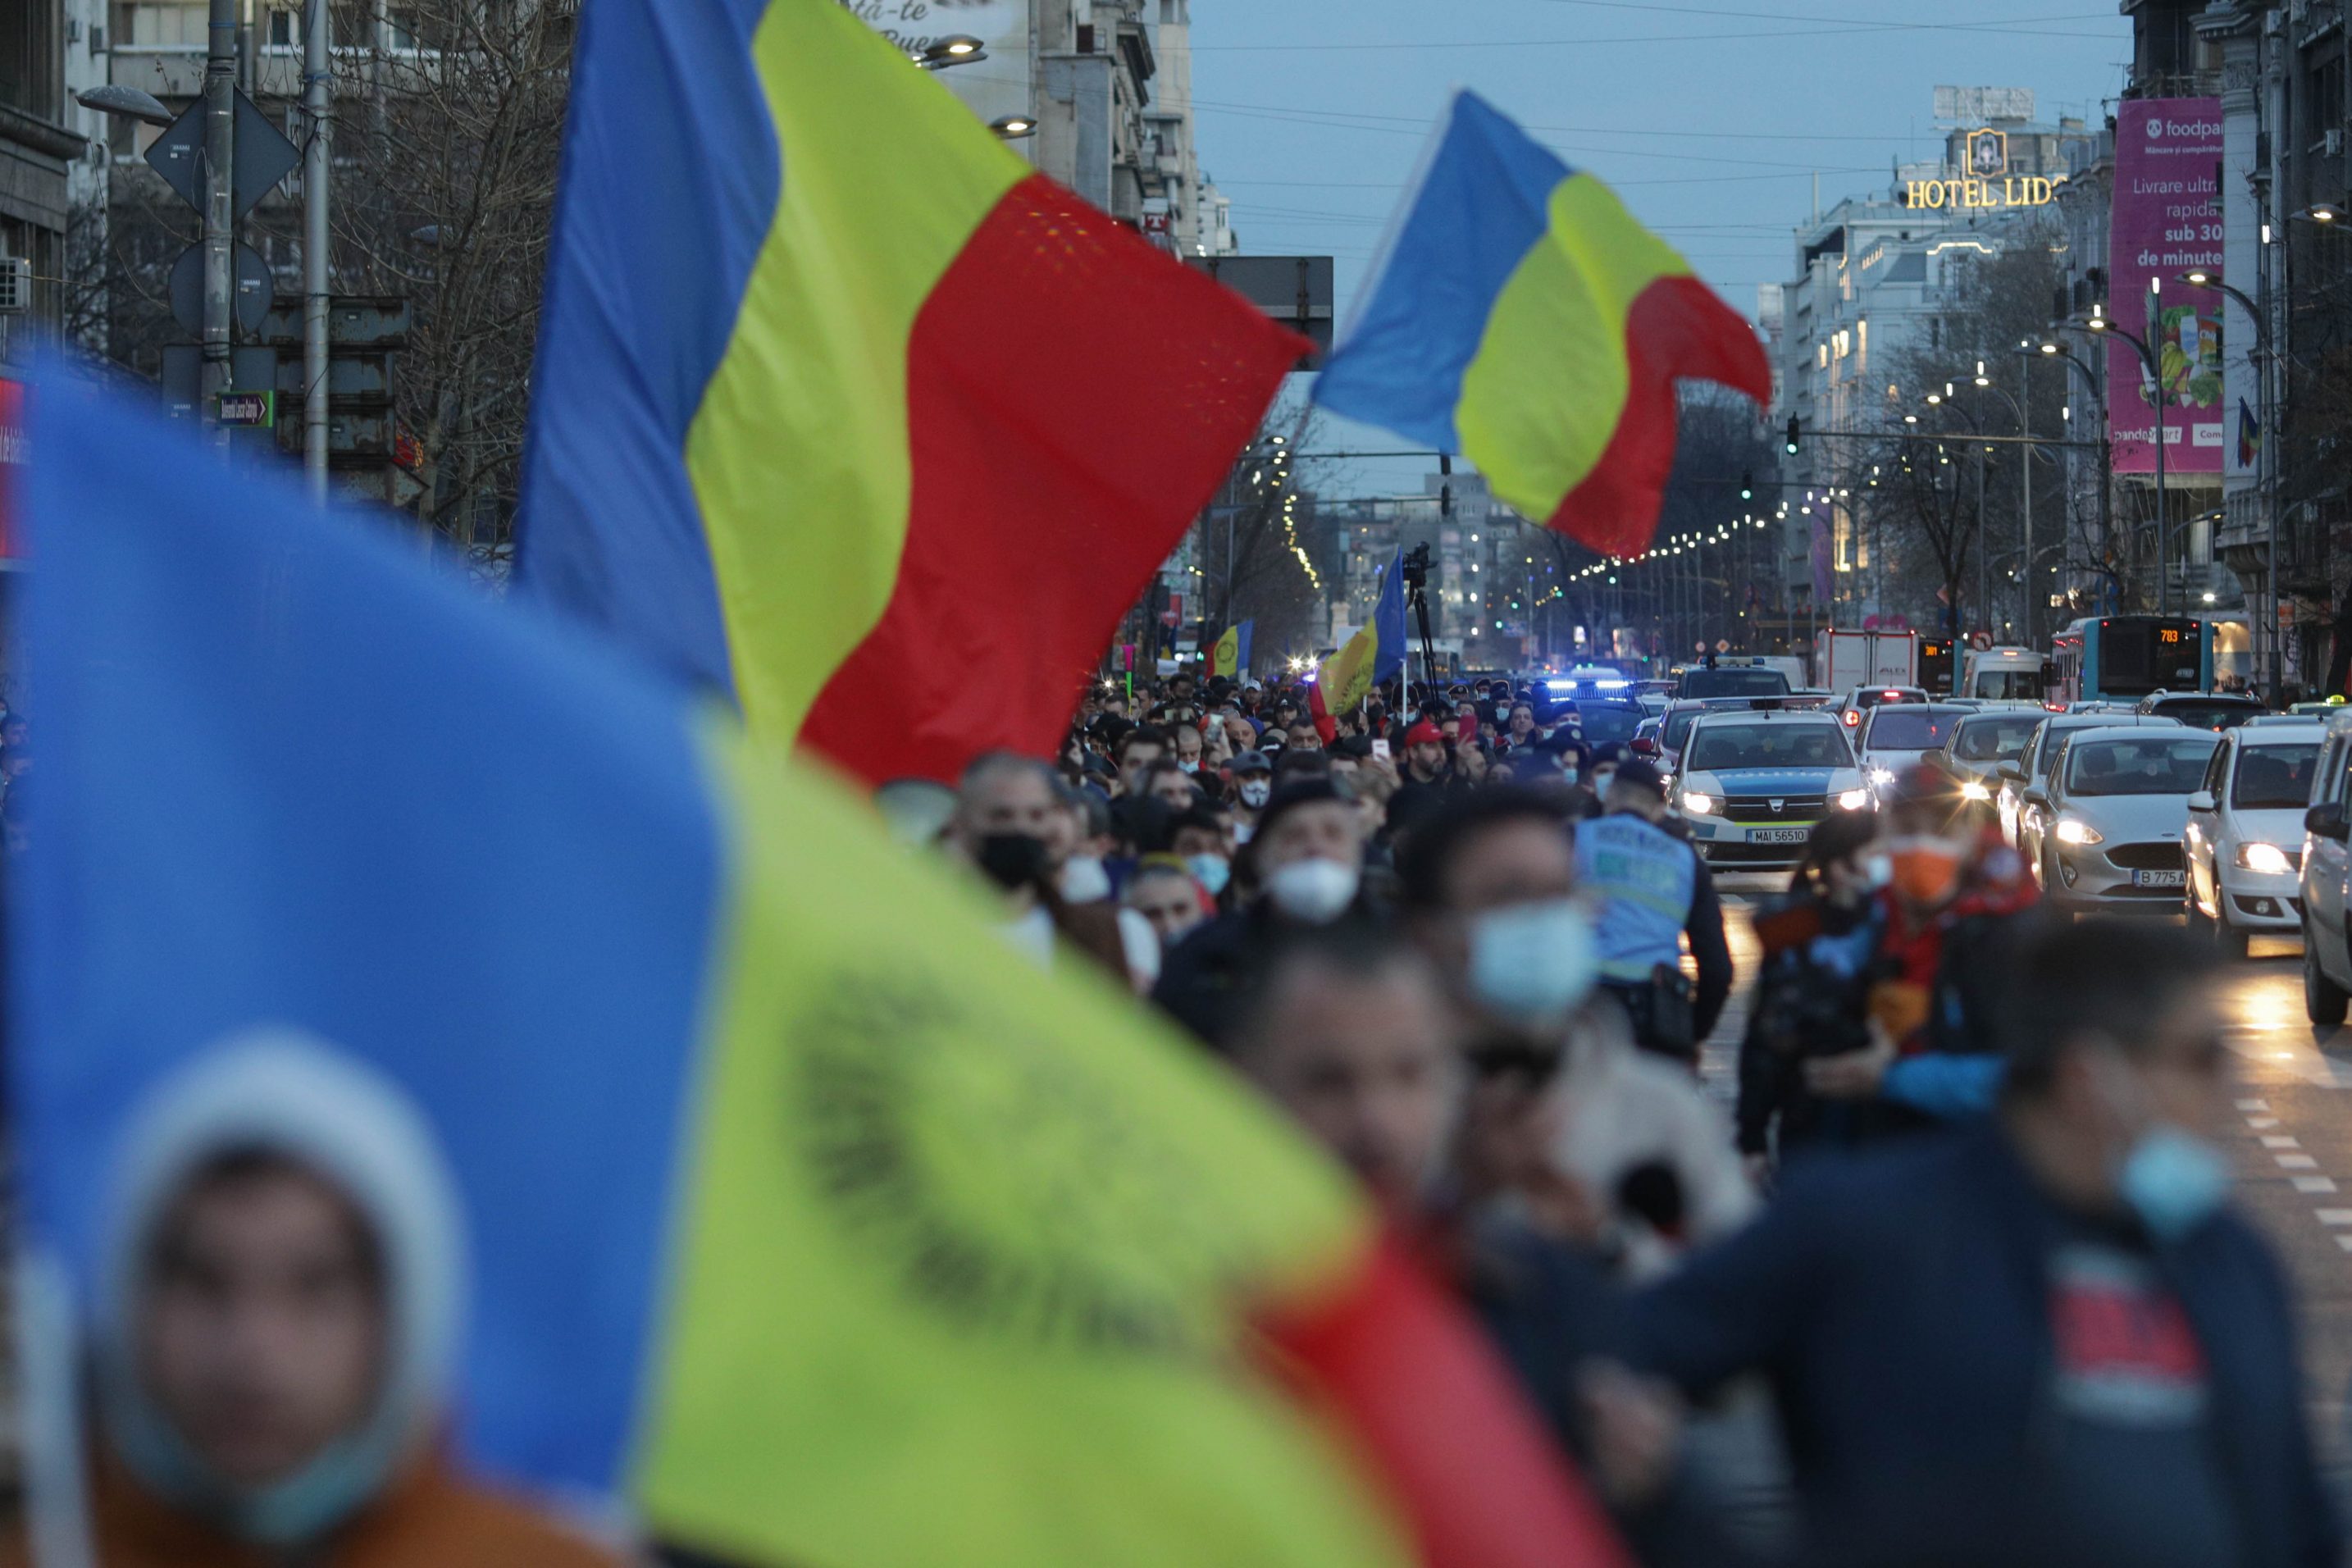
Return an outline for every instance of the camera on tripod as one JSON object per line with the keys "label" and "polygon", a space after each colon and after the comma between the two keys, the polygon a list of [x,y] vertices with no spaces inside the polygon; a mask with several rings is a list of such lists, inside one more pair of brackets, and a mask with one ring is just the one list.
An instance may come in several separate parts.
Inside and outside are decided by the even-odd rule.
{"label": "camera on tripod", "polygon": [[1425,589],[1431,563],[1430,546],[1423,542],[1402,559],[1402,580],[1409,589],[1419,591]]}

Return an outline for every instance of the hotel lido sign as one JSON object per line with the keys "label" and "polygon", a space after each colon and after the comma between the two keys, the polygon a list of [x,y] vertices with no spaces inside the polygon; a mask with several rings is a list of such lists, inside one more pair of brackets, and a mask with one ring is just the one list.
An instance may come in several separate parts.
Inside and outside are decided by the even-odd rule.
{"label": "hotel lido sign", "polygon": [[2008,159],[2005,132],[1984,128],[1971,132],[1966,138],[1968,177],[1906,182],[1905,205],[1915,208],[1950,208],[1987,210],[2048,205],[2063,179],[2008,174]]}

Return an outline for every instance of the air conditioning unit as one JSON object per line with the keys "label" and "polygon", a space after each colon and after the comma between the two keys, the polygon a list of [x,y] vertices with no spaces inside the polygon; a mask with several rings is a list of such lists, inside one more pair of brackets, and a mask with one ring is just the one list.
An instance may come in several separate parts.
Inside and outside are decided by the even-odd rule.
{"label": "air conditioning unit", "polygon": [[0,315],[22,315],[29,312],[32,308],[32,272],[29,258],[0,258]]}

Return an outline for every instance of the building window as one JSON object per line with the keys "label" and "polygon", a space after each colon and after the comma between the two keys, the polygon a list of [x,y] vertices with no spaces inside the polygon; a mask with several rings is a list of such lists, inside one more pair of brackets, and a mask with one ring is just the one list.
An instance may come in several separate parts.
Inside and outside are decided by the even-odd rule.
{"label": "building window", "polygon": [[117,41],[133,48],[204,48],[206,42],[208,8],[202,3],[177,3],[173,0],[136,0],[118,9]]}
{"label": "building window", "polygon": [[0,102],[52,121],[58,115],[62,57],[55,0],[16,0],[0,6]]}

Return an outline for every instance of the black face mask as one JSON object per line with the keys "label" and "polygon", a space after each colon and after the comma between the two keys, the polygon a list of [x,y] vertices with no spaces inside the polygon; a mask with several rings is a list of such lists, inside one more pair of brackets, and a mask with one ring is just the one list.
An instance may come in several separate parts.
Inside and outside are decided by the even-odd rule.
{"label": "black face mask", "polygon": [[992,834],[982,838],[977,861],[984,875],[1008,892],[1042,882],[1046,872],[1047,850],[1042,839],[1024,834]]}

